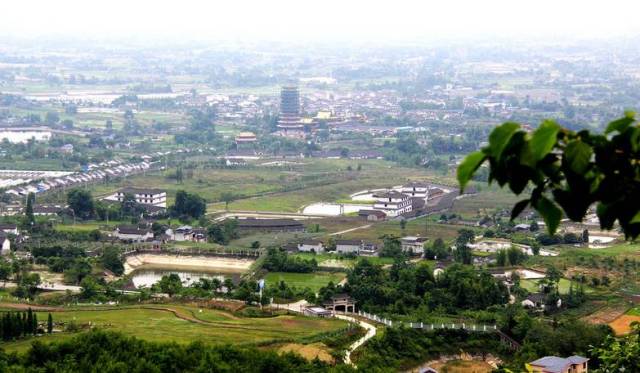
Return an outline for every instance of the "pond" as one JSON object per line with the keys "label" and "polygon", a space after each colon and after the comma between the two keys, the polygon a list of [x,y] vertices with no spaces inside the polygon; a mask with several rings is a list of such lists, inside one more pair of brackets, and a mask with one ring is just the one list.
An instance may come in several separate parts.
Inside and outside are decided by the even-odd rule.
{"label": "pond", "polygon": [[159,269],[140,269],[133,272],[132,277],[132,282],[136,288],[145,287],[149,288],[154,284],[161,280],[162,277],[172,274],[177,274],[180,278],[184,286],[189,286],[194,283],[199,281],[200,278],[211,279],[218,278],[221,282],[230,277],[235,283],[239,282],[240,277],[240,273],[224,273],[195,271],[181,270]]}

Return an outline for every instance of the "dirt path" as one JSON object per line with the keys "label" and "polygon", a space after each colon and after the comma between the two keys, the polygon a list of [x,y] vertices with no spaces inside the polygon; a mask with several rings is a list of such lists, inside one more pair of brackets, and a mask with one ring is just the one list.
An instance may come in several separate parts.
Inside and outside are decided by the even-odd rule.
{"label": "dirt path", "polygon": [[373,225],[371,224],[367,224],[369,225],[365,225],[349,229],[333,233],[329,234],[329,236],[334,236],[362,229],[366,229],[371,227]]}

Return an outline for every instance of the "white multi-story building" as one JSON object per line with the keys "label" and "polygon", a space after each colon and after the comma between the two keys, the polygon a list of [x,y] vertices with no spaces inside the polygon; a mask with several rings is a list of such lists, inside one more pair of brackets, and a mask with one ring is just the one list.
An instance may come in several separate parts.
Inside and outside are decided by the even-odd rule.
{"label": "white multi-story building", "polygon": [[158,189],[135,188],[131,187],[127,187],[120,190],[115,193],[115,194],[105,198],[107,200],[122,202],[126,194],[130,194],[134,196],[137,203],[156,206],[166,208],[166,191]]}
{"label": "white multi-story building", "polygon": [[363,245],[363,241],[359,240],[348,240],[336,240],[336,252],[342,254],[354,254],[358,255],[362,249]]}
{"label": "white multi-story building", "polygon": [[412,182],[402,186],[400,189],[400,192],[407,195],[411,197],[418,198],[427,199],[429,192],[429,186],[425,183],[416,182]]}
{"label": "white multi-story building", "polygon": [[374,209],[383,211],[387,216],[396,217],[412,211],[412,205],[411,198],[406,194],[395,191],[391,191],[373,195],[376,200],[374,205]]}
{"label": "white multi-story building", "polygon": [[407,236],[401,238],[401,247],[404,252],[410,253],[416,255],[420,255],[424,254],[424,245],[428,238],[417,236]]}

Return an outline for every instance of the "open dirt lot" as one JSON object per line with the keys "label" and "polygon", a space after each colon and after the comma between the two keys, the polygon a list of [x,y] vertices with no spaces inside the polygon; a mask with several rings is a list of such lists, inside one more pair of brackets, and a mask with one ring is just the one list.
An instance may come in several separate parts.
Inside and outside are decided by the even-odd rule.
{"label": "open dirt lot", "polygon": [[640,316],[632,315],[622,315],[617,318],[608,324],[614,331],[617,336],[623,335],[629,333],[631,330],[631,323],[635,321],[640,323]]}

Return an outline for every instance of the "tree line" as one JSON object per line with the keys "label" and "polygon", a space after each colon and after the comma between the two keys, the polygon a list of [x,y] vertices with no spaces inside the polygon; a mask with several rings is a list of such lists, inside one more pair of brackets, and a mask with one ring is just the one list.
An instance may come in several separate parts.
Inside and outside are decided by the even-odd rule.
{"label": "tree line", "polygon": [[[0,335],[4,341],[12,340],[29,336],[34,336],[43,331],[39,329],[37,316],[30,307],[27,311],[19,312],[3,312],[0,322]],[[51,334],[53,327],[53,320],[51,315],[49,312],[47,323],[47,332]]]}

